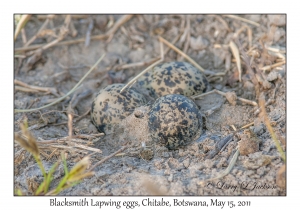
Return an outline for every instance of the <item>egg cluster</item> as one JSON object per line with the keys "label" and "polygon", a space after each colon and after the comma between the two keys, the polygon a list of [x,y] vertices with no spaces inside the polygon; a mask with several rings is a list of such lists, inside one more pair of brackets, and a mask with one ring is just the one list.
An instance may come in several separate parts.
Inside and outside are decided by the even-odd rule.
{"label": "egg cluster", "polygon": [[[203,126],[202,115],[197,105],[188,97],[192,95],[199,94],[205,92],[208,86],[208,82],[204,75],[196,68],[190,64],[185,62],[170,62],[159,65],[155,67],[140,78],[137,82],[140,88],[146,89],[152,97],[156,98],[155,102],[148,107],[147,117],[148,131],[153,141],[163,145],[170,149],[175,149],[188,143],[201,135]],[[100,91],[96,96],[93,102],[91,114],[92,121],[99,131],[107,134],[111,132],[114,126],[127,117],[138,107],[146,105],[146,98],[134,88],[127,89],[121,93],[119,92],[125,84],[114,84],[108,86]],[[135,116],[140,118],[144,116]]]}

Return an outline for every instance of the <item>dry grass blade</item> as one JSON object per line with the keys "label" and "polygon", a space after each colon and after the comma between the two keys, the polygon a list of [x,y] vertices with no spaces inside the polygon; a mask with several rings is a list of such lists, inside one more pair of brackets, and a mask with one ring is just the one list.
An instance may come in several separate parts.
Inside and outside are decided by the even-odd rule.
{"label": "dry grass blade", "polygon": [[18,109],[14,109],[15,113],[24,112],[30,112],[35,111],[49,107],[61,101],[74,92],[83,81],[96,67],[102,60],[104,58],[105,54],[99,58],[99,59],[91,68],[81,79],[73,88],[73,89],[68,92],[67,94],[53,102],[44,106],[38,108],[32,109],[23,109],[25,110]]}
{"label": "dry grass blade", "polygon": [[218,175],[216,177],[203,180],[199,181],[201,182],[208,181],[216,180],[222,178],[230,173],[230,172],[234,166],[236,162],[239,155],[239,150],[237,150],[233,156],[227,168],[222,172]]}
{"label": "dry grass blade", "polygon": [[109,37],[110,41],[113,35],[117,30],[118,28],[129,20],[134,16],[132,15],[125,15],[123,16],[119,19],[117,21],[114,25],[106,34],[107,37]]}
{"label": "dry grass blade", "polygon": [[242,75],[241,65],[240,54],[238,48],[234,42],[232,41],[230,41],[229,45],[236,61],[237,66],[239,74],[239,80],[241,83],[241,73]]}
{"label": "dry grass blade", "polygon": [[50,18],[50,17],[47,16],[47,18],[41,27],[35,35],[23,46],[25,47],[29,46],[32,42],[34,42],[41,32],[45,29],[49,22]]}
{"label": "dry grass blade", "polygon": [[[41,87],[30,85],[27,84],[23,82],[16,79],[14,81],[15,86],[16,85],[19,85],[32,90],[32,92],[36,92],[40,91],[45,92],[49,92],[56,96],[59,96],[56,89],[55,88],[47,87]],[[16,89],[20,89],[21,88],[17,88],[18,86],[16,88]]]}
{"label": "dry grass blade", "polygon": [[283,62],[279,62],[271,65],[265,66],[261,68],[260,69],[260,70],[265,71],[270,70],[274,68],[279,67],[285,64],[287,62],[285,61],[281,61]]}
{"label": "dry grass blade", "polygon": [[241,127],[240,129],[244,129],[249,127],[255,124],[253,123],[255,122],[252,122],[248,124]]}
{"label": "dry grass blade", "polygon": [[39,151],[36,140],[35,139],[32,135],[28,130],[24,124],[20,124],[21,129],[22,133],[22,135],[18,134],[15,134],[15,140],[25,149],[31,153],[36,156],[39,156]]}
{"label": "dry grass blade", "polygon": [[259,101],[262,113],[264,117],[265,124],[272,138],[277,149],[280,154],[282,159],[286,162],[286,158],[285,153],[280,145],[279,141],[273,129],[265,108],[265,101],[262,99],[259,100]]}
{"label": "dry grass blade", "polygon": [[18,86],[13,87],[15,88],[15,91],[19,91],[33,93],[37,93],[40,91],[32,89],[24,87]]}
{"label": "dry grass blade", "polygon": [[[193,99],[199,98],[213,93],[217,93],[221,95],[226,97],[226,94],[229,92],[225,93],[216,89],[213,90],[199,95],[191,96],[192,100]],[[247,104],[253,105],[254,106],[258,106],[258,104],[254,101],[253,101],[239,97],[236,97],[236,99],[241,101]]]}
{"label": "dry grass blade", "polygon": [[260,25],[260,24],[250,20],[243,18],[240,17],[235,15],[222,15],[233,19],[234,19],[242,21],[253,25],[259,27]]}
{"label": "dry grass blade", "polygon": [[225,27],[228,32],[231,32],[232,31],[225,20],[219,15],[210,15],[212,16],[219,20]]}
{"label": "dry grass blade", "polygon": [[[31,15],[27,15],[29,14],[25,15],[21,15],[20,21],[19,19],[17,25],[15,32],[14,39],[15,41],[17,37],[28,21],[30,19]],[[15,17],[16,19],[16,16]]]}
{"label": "dry grass blade", "polygon": [[73,167],[69,173],[70,178],[71,177],[75,175],[76,174],[82,174],[87,168],[89,164],[89,156],[84,157],[82,160],[81,160]]}
{"label": "dry grass blade", "polygon": [[72,146],[87,150],[92,151],[97,153],[101,153],[103,152],[99,149],[91,147],[86,146],[81,144],[76,144],[76,143]]}
{"label": "dry grass blade", "polygon": [[190,62],[201,71],[204,72],[205,72],[205,69],[203,68],[199,65],[191,58],[183,52],[169,42],[163,38],[161,37],[159,37],[159,40],[175,51],[181,55]]}

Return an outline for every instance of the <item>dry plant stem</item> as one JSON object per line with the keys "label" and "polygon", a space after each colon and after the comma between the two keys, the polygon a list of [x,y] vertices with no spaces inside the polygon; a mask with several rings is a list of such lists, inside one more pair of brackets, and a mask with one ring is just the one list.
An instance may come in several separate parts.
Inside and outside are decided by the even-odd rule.
{"label": "dry plant stem", "polygon": [[[223,92],[215,89],[211,91],[209,91],[209,92],[194,96],[191,96],[191,98],[195,99],[201,97],[214,93],[217,93],[223,96],[226,96],[226,93]],[[238,97],[237,96],[237,100],[239,100],[243,102],[254,106],[258,106],[258,104],[254,101],[250,101],[250,100]]]}
{"label": "dry plant stem", "polygon": [[[149,61],[137,62],[138,63],[125,64],[119,67],[117,67],[117,70],[127,69],[131,68],[136,67],[144,66],[152,64],[152,63],[157,61],[161,58],[154,58]],[[172,45],[173,45],[178,41],[182,34],[181,32],[179,35],[172,40]],[[164,54],[165,55],[168,53],[171,48],[167,47],[169,48],[165,49]]]}
{"label": "dry plant stem", "polygon": [[218,19],[225,27],[228,32],[231,32],[232,31],[225,20],[219,15],[210,15]]}
{"label": "dry plant stem", "polygon": [[[48,48],[55,45],[58,46],[75,44],[83,42],[87,41],[86,40],[86,38],[80,38],[76,40],[71,40],[60,42],[57,40],[55,40],[47,45],[42,44],[34,45],[26,47],[16,48],[15,51],[16,52],[28,51],[37,49],[43,47],[43,49],[46,48]],[[110,29],[107,33],[99,35],[92,36],[91,35],[90,40],[98,40],[105,39],[109,37],[113,38],[112,37],[113,33],[115,33],[118,28],[119,27],[130,19],[133,15],[125,15],[117,21],[113,28]]]}
{"label": "dry plant stem", "polygon": [[30,18],[32,16],[30,15],[26,14],[28,15],[22,15],[21,18],[18,23],[15,31],[14,39],[15,41],[21,31],[24,27]]}
{"label": "dry plant stem", "polygon": [[17,86],[15,86],[15,91],[19,91],[33,93],[38,93],[39,91],[38,90],[34,90],[29,88]]}
{"label": "dry plant stem", "polygon": [[280,154],[282,159],[283,159],[285,163],[286,161],[286,159],[285,154],[281,146],[280,145],[279,140],[278,140],[276,135],[271,125],[271,123],[268,116],[266,112],[265,106],[265,102],[262,98],[259,102],[260,104],[262,113],[264,117],[265,124],[271,136],[271,138],[272,138],[277,149]]}
{"label": "dry plant stem", "polygon": [[26,33],[24,27],[21,31],[22,41],[24,45],[27,41]]}
{"label": "dry plant stem", "polygon": [[156,62],[149,66],[144,70],[136,76],[123,87],[120,92],[121,94],[127,87],[131,87],[136,81],[136,80],[148,71],[158,64],[164,60],[163,47],[162,43],[160,42],[161,57],[160,60],[159,60]]}
{"label": "dry plant stem", "polygon": [[[47,87],[41,87],[29,85],[23,82],[16,79],[15,78],[14,83],[15,85],[19,85],[24,87],[29,89],[28,90],[32,89],[32,92],[39,92],[37,91],[49,92],[56,96],[60,96],[57,93],[56,89],[55,88]],[[20,87],[16,86],[16,90],[21,89]]]}
{"label": "dry plant stem", "polygon": [[235,59],[236,59],[236,64],[238,69],[239,75],[239,82],[241,82],[241,76],[242,72],[241,67],[240,54],[238,48],[234,42],[232,41],[230,41],[229,45],[233,54]]}
{"label": "dry plant stem", "polygon": [[97,163],[88,170],[91,171],[95,168],[103,163],[109,159],[113,157],[117,154],[125,150],[126,148],[127,150],[127,146],[123,146],[123,147],[114,153],[106,157]]}
{"label": "dry plant stem", "polygon": [[241,129],[244,129],[249,127],[255,124],[253,123],[255,122],[252,122],[248,124],[243,126],[244,127],[239,128]]}
{"label": "dry plant stem", "polygon": [[172,49],[181,55],[190,62],[202,72],[204,73],[205,71],[201,66],[196,63],[193,59],[188,56],[176,47],[169,42],[163,38],[159,36],[159,41],[163,42],[165,44]]}
{"label": "dry plant stem", "polygon": [[60,29],[60,33],[56,39],[49,43],[42,46],[36,50],[32,52],[31,52],[27,55],[31,55],[40,53],[40,52],[45,50],[55,45],[65,38],[65,37],[68,33],[68,30],[71,19],[70,15],[67,15],[65,19],[64,24]]}
{"label": "dry plant stem", "polygon": [[246,25],[242,26],[234,35],[234,39],[236,39],[243,30],[244,32],[244,29],[247,29],[248,42],[249,42],[248,48],[251,49],[252,47],[252,31],[250,27]]}
{"label": "dry plant stem", "polygon": [[28,46],[33,42],[35,41],[35,40],[39,35],[42,30],[44,30],[44,28],[48,25],[49,21],[49,20],[48,16],[47,18],[37,33],[25,44],[24,45],[23,47],[27,47]]}
{"label": "dry plant stem", "polygon": [[38,108],[32,109],[24,109],[26,110],[16,109],[14,111],[15,113],[24,112],[30,112],[46,108],[51,106],[61,101],[74,92],[83,81],[96,67],[102,60],[104,58],[105,54],[103,54],[99,59],[91,68],[81,79],[73,88],[73,89],[68,92],[67,94],[53,102],[44,106]]}
{"label": "dry plant stem", "polygon": [[[38,139],[41,141],[36,142],[40,145],[49,144],[57,143],[58,144],[69,141],[68,135],[67,137],[59,138],[60,139],[48,140],[44,140],[40,138]],[[104,134],[102,133],[98,133],[100,134],[92,135],[82,135],[84,134],[78,135],[74,135],[72,140],[71,138],[71,141],[81,143],[87,143],[87,141],[86,140],[76,139],[73,138],[87,138],[94,137],[103,136]]]}
{"label": "dry plant stem", "polygon": [[[178,36],[173,39],[171,43],[172,45],[176,45],[175,44],[180,38],[183,32],[179,32]],[[165,55],[172,49],[168,47],[169,48],[166,48],[165,52],[164,50],[164,55]]]}
{"label": "dry plant stem", "polygon": [[119,19],[118,19],[116,23],[114,25],[106,34],[107,38],[108,36],[111,41],[113,34],[117,31],[119,27],[125,23],[133,17],[133,15],[124,15]]}
{"label": "dry plant stem", "polygon": [[[188,50],[190,42],[190,18],[191,17],[187,16],[187,30],[186,28],[187,32],[187,35],[183,50],[184,51],[182,52],[186,54]],[[182,59],[181,57],[180,60]]]}
{"label": "dry plant stem", "polygon": [[72,127],[73,115],[70,113],[68,113],[68,137],[70,141],[72,138],[73,128]]}
{"label": "dry plant stem", "polygon": [[235,15],[222,15],[233,19],[234,19],[242,21],[253,25],[259,27],[260,25],[260,24],[250,20],[243,18],[240,17]]}
{"label": "dry plant stem", "polygon": [[287,61],[283,61],[281,62],[275,63],[275,64],[262,67],[261,70],[264,71],[270,70],[277,67],[284,65],[286,62]]}
{"label": "dry plant stem", "polygon": [[239,151],[237,148],[237,150],[233,156],[228,166],[225,171],[222,172],[218,175],[216,177],[204,180],[202,181],[210,181],[214,180],[219,179],[229,174],[232,169],[234,166],[236,162],[239,155]]}

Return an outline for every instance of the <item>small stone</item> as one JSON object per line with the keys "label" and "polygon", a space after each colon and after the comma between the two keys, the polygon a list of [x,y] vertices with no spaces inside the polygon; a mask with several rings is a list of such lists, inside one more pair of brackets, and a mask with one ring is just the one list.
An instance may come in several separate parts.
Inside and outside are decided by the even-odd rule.
{"label": "small stone", "polygon": [[190,159],[188,157],[187,159],[183,161],[183,164],[185,168],[188,168],[190,164]]}
{"label": "small stone", "polygon": [[236,105],[237,96],[236,95],[234,92],[226,92],[226,98],[230,104],[235,105]]}
{"label": "small stone", "polygon": [[183,149],[179,149],[178,155],[181,157],[185,155],[184,152],[184,150]]}
{"label": "small stone", "polygon": [[274,71],[272,71],[268,74],[267,79],[269,82],[276,80],[278,77],[278,73]]}
{"label": "small stone", "polygon": [[265,80],[264,80],[262,84],[264,89],[269,89],[273,86],[272,85],[269,81]]}
{"label": "small stone", "polygon": [[173,174],[170,174],[169,178],[168,176],[168,181],[171,182],[173,181]]}
{"label": "small stone", "polygon": [[197,50],[202,50],[204,49],[210,44],[209,41],[201,36],[196,37],[198,38],[192,37],[191,37],[190,41],[190,45],[192,49]]}
{"label": "small stone", "polygon": [[241,155],[246,155],[260,151],[259,150],[259,142],[255,140],[252,138],[246,138],[248,137],[245,138],[238,142],[238,148]]}
{"label": "small stone", "polygon": [[169,168],[164,171],[164,175],[170,175],[170,171],[171,173],[170,168]]}
{"label": "small stone", "polygon": [[255,89],[255,87],[253,83],[249,81],[246,81],[244,84],[244,88],[249,91],[254,91]]}
{"label": "small stone", "polygon": [[96,17],[95,20],[95,26],[102,31],[104,31],[107,24],[108,20],[107,16],[103,15],[100,15]]}
{"label": "small stone", "polygon": [[163,155],[164,158],[169,158],[170,157],[168,152],[164,152]]}
{"label": "small stone", "polygon": [[149,149],[145,149],[141,151],[140,154],[142,159],[147,160],[151,160],[153,158],[154,154],[153,150]]}

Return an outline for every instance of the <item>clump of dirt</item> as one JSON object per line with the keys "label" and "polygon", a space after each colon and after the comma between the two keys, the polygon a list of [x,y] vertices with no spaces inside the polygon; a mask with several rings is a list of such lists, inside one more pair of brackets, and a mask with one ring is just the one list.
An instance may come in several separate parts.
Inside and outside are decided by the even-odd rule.
{"label": "clump of dirt", "polygon": [[[125,146],[125,150],[110,158],[94,169],[95,175],[84,180],[74,187],[62,191],[59,195],[237,195],[286,195],[285,163],[282,159],[265,124],[265,117],[269,118],[274,132],[280,141],[280,145],[285,152],[286,120],[286,72],[285,59],[286,37],[286,15],[243,15],[239,17],[256,22],[260,26],[224,15],[71,15],[71,20],[65,15],[33,15],[25,26],[23,36],[18,36],[15,43],[15,80],[15,84],[14,109],[24,109],[41,107],[68,93],[100,56],[106,53],[105,58],[74,92],[64,100],[43,110],[14,114],[14,131],[20,133],[20,123],[27,118],[29,129],[40,144],[42,160],[47,171],[59,159],[62,151],[68,154],[67,163],[70,169],[86,155],[90,155],[91,166]],[[212,89],[216,89],[228,94],[223,96],[215,92],[195,98],[195,102],[206,115],[206,129],[200,138],[179,149],[171,150],[152,142],[147,132],[147,106],[138,108],[120,124],[116,131],[109,135],[100,134],[91,122],[89,111],[94,97],[99,90],[113,83],[126,83],[160,57],[159,35],[184,52],[204,69]],[[31,195],[42,181],[42,175],[33,157],[16,143],[14,147],[15,155],[14,175],[15,187],[25,194]],[[218,175],[226,169],[239,145],[241,153],[229,174],[217,180],[205,181]],[[164,62],[183,61],[183,56],[164,45]],[[236,44],[241,58],[241,81],[235,57],[229,44],[232,40]],[[260,98],[265,99],[267,116],[261,115],[260,108],[246,101],[258,102]],[[64,174],[61,163],[54,175],[54,180],[50,187],[52,190]],[[49,22],[28,47],[24,42],[35,36],[45,21]],[[42,48],[63,35],[56,29],[64,27],[65,33],[57,43],[47,48]],[[225,147],[218,148],[219,142],[233,133],[231,140]],[[71,144],[66,141],[71,132],[68,123],[70,112],[73,116]],[[251,124],[246,128],[255,134],[250,137],[243,133],[242,127]],[[47,87],[49,91],[43,91],[35,87]],[[207,157],[212,151],[216,153],[212,158]],[[119,20],[125,20],[119,25]],[[150,105],[152,100],[148,97]]]}

